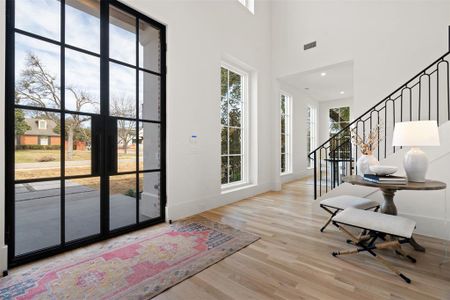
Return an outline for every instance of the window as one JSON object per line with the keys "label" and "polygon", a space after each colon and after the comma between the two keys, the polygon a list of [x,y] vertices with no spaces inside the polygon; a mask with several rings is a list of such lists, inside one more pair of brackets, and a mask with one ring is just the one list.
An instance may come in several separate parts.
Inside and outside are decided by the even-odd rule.
{"label": "window", "polygon": [[47,129],[47,124],[46,120],[39,120],[38,123],[38,129],[42,129],[43,130]]}
{"label": "window", "polygon": [[247,8],[253,15],[254,13],[254,0],[238,0],[241,4]]}
{"label": "window", "polygon": [[224,188],[230,184],[247,183],[247,159],[246,152],[247,133],[246,122],[247,75],[243,72],[235,68],[228,66],[222,66],[221,69],[221,159],[221,182]]}
{"label": "window", "polygon": [[348,125],[350,120],[350,108],[348,107],[342,107],[338,108],[331,108],[329,111],[330,133],[330,137],[336,134]]}
{"label": "window", "polygon": [[40,145],[49,145],[49,138],[47,136],[44,136],[40,137]]}
{"label": "window", "polygon": [[292,104],[291,101],[291,97],[285,94],[281,94],[280,99],[281,126],[281,174],[284,174],[292,172],[291,145],[291,108]]}
{"label": "window", "polygon": [[[340,107],[338,108],[331,108],[329,111],[329,133],[330,137],[331,137],[339,133],[340,131],[348,126],[350,121],[350,107]],[[333,139],[334,143],[330,147],[330,156],[333,157],[339,155],[340,158],[350,158],[350,148],[343,145],[349,145],[351,140],[351,134],[349,129],[348,129],[341,133],[339,139]]]}
{"label": "window", "polygon": [[[315,150],[316,146],[316,110],[314,107],[308,106],[307,109],[307,154],[308,154]],[[311,168],[313,167],[314,161],[312,158],[309,158],[308,163],[308,167]]]}

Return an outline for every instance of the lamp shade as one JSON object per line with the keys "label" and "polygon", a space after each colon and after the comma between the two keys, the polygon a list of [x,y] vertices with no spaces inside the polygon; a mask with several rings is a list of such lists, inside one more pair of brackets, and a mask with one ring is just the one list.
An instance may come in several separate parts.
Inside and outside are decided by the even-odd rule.
{"label": "lamp shade", "polygon": [[439,132],[438,127],[436,121],[411,121],[409,122],[404,122],[396,123],[395,126],[393,136],[393,146],[409,146],[413,147],[422,146],[440,146]]}

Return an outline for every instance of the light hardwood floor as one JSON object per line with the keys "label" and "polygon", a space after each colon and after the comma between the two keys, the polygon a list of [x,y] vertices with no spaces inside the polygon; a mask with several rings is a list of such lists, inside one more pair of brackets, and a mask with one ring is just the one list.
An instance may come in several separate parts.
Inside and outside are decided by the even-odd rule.
{"label": "light hardwood floor", "polygon": [[387,250],[379,252],[413,280],[411,285],[407,284],[367,254],[349,255],[336,258],[329,255],[333,250],[349,248],[345,241],[346,237],[331,225],[323,234],[318,231],[326,219],[312,212],[312,186],[303,180],[284,185],[282,192],[271,192],[260,195],[226,206],[203,213],[204,217],[259,235],[261,239],[249,246],[168,290],[155,298],[159,300],[224,299],[450,299],[450,263],[440,267],[439,263],[444,259],[444,241],[418,235],[417,240],[427,248],[427,253],[414,252],[408,244],[403,248],[418,260],[415,265]]}

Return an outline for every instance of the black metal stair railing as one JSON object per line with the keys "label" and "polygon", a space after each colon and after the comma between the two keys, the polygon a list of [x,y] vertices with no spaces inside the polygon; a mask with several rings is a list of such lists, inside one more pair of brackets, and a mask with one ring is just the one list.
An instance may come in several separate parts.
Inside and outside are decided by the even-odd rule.
{"label": "black metal stair railing", "polygon": [[[436,120],[439,125],[450,120],[450,81],[449,72],[450,50],[389,95],[353,121],[318,147],[307,156],[313,160],[314,172],[314,199],[318,198],[341,184],[342,177],[357,173],[356,162],[360,154],[360,149],[351,143],[350,130],[354,130],[358,134],[365,138],[372,129],[378,130],[378,147],[373,153],[380,161],[396,151],[398,147],[392,146],[392,136],[395,122],[422,120]],[[381,128],[376,129],[379,124],[384,124]]]}

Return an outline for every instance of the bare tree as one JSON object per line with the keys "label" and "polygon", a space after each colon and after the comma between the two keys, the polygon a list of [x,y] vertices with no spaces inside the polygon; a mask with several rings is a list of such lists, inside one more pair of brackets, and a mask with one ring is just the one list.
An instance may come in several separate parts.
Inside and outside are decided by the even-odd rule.
{"label": "bare tree", "polygon": [[[124,154],[127,154],[129,144],[130,144],[135,137],[137,141],[136,130],[136,122],[120,119],[118,119],[117,130],[118,142],[123,145]],[[110,107],[111,111],[111,115],[117,116],[128,117],[135,116],[136,110],[135,100],[130,98],[122,97],[113,97],[111,103]]]}
{"label": "bare tree", "polygon": [[[61,108],[61,88],[55,76],[51,74],[43,64],[39,57],[28,51],[26,58],[26,64],[24,69],[21,73],[21,76],[16,85],[15,101],[18,103],[40,107]],[[73,114],[71,118],[66,121],[66,128],[68,144],[68,160],[73,157],[74,132],[80,128],[82,123],[90,118],[75,114]],[[96,103],[89,94],[74,87],[65,87],[74,96],[75,102],[75,111],[80,112],[85,105]],[[48,112],[44,112],[47,118],[53,120],[56,124],[60,124],[60,119],[56,113]]]}

